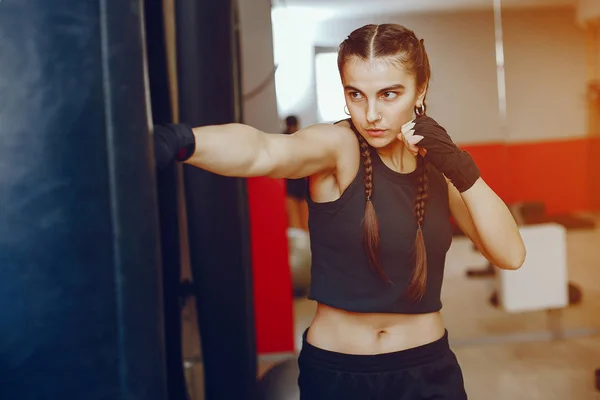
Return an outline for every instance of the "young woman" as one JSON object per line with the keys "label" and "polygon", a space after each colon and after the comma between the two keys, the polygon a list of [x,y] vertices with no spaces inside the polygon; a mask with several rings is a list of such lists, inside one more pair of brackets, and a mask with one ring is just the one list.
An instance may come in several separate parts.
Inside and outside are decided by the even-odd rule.
{"label": "young woman", "polygon": [[525,249],[517,227],[507,207],[480,176],[479,170],[470,155],[456,146],[442,127],[425,114],[430,68],[424,45],[411,30],[399,25],[366,25],[356,30],[340,45],[338,63],[350,118],[335,124],[320,124],[301,129],[293,135],[267,134],[239,123],[190,129],[180,125],[156,131],[157,154],[163,163],[176,159],[218,174],[241,177],[266,176],[281,178],[309,177],[310,236],[312,251],[312,277],[309,297],[319,303],[316,314],[305,334],[299,359],[301,399],[467,399],[461,370],[448,344],[447,334],[440,313],[440,294],[446,254],[452,239],[451,216],[484,256],[502,269],[518,269],[524,261]]}

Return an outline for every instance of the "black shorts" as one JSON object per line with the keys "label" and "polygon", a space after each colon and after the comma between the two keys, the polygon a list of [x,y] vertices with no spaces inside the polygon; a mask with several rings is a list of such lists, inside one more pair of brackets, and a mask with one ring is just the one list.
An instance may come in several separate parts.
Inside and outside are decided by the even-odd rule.
{"label": "black shorts", "polygon": [[306,178],[300,178],[298,179],[286,179],[286,190],[287,196],[293,197],[299,200],[303,200],[306,199],[307,186],[307,182]]}
{"label": "black shorts", "polygon": [[325,350],[313,346],[307,342],[305,332],[298,362],[300,373],[298,380],[301,400],[345,400],[349,399],[372,400],[467,400],[461,368],[449,346],[447,333],[440,339],[432,343],[406,350],[384,354],[370,355],[357,355],[343,354]]}

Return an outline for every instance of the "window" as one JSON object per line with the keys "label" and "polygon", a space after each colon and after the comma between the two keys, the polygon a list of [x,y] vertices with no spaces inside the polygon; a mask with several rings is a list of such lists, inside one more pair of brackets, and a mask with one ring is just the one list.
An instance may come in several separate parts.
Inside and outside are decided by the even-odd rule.
{"label": "window", "polygon": [[344,111],[345,101],[343,89],[337,66],[337,51],[329,49],[322,50],[316,47],[315,52],[315,68],[316,90],[318,113],[320,122],[334,122],[348,117]]}

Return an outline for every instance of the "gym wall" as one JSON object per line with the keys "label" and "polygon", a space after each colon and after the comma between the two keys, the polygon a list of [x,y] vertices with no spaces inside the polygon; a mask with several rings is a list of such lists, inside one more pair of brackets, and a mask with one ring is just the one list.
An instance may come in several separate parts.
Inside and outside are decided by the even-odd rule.
{"label": "gym wall", "polygon": [[318,28],[317,15],[292,8],[277,8],[272,11],[274,58],[278,67],[275,78],[278,110],[280,118],[284,118],[288,115],[293,114],[299,117],[301,126],[307,126],[318,121],[314,63],[314,49],[316,32]]}
{"label": "gym wall", "polygon": [[600,3],[596,0],[577,0],[578,17],[579,21],[583,23],[592,19],[596,18],[600,18]]}
{"label": "gym wall", "polygon": [[[592,140],[587,136],[586,71],[586,44],[585,31],[577,23],[576,12],[574,8],[541,9],[503,11],[503,23],[506,78],[508,127],[505,155],[505,168],[498,169],[496,162],[486,167],[486,171],[491,177],[495,174],[505,174],[504,186],[498,186],[506,202],[543,200],[549,213],[561,213],[581,211],[597,208],[592,202],[589,180],[589,173],[600,166],[591,153]],[[490,155],[481,153],[490,150],[467,142],[467,147],[481,163],[487,164],[496,157],[502,157],[502,147]],[[559,195],[568,192],[568,197]]]}
{"label": "gym wall", "polygon": [[265,132],[280,132],[280,122],[278,117],[274,79],[274,67],[273,44],[270,2],[262,0],[238,0],[239,9],[242,69],[242,79],[244,118],[244,122]]}

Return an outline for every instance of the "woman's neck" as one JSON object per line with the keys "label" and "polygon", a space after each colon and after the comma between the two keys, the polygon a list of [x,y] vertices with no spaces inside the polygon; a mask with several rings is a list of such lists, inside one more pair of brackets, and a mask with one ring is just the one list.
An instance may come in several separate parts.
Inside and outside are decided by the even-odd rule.
{"label": "woman's neck", "polygon": [[410,153],[401,140],[395,140],[387,146],[376,150],[384,164],[389,168],[398,173],[412,173],[417,167],[417,157]]}

